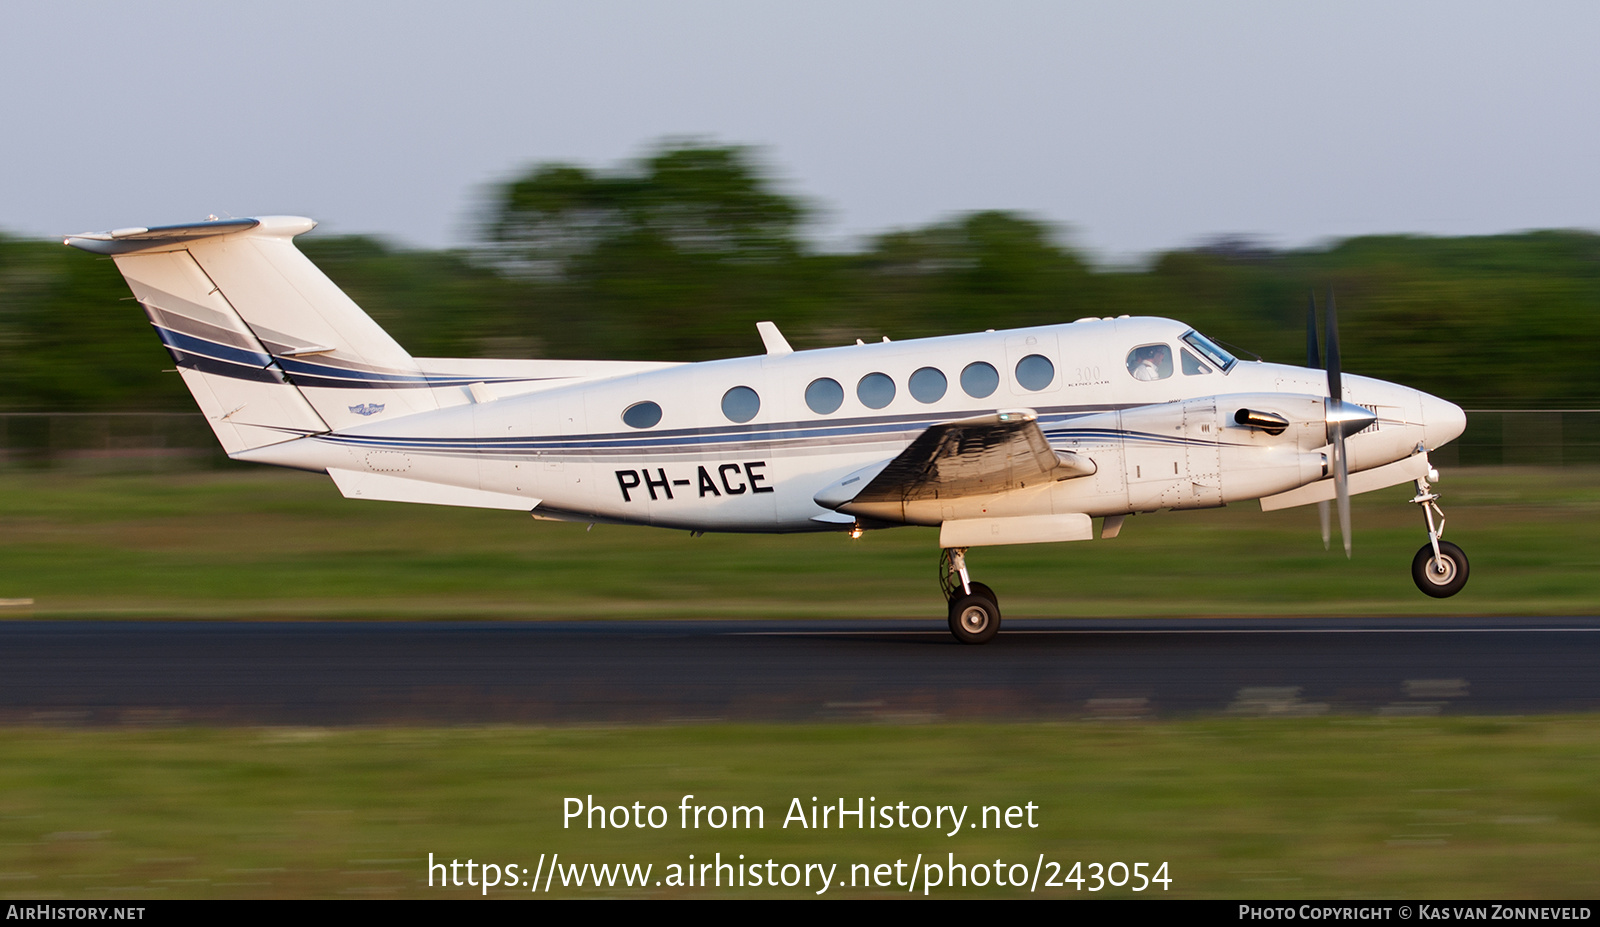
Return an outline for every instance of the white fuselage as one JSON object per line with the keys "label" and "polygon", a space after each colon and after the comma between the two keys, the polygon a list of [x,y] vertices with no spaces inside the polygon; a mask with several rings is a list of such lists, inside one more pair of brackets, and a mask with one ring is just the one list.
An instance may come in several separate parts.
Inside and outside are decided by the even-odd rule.
{"label": "white fuselage", "polygon": [[[1323,413],[1328,380],[1321,370],[1241,360],[1225,371],[1212,364],[1178,363],[1188,325],[1160,318],[1122,318],[683,364],[611,377],[558,380],[509,397],[463,387],[457,405],[359,425],[251,451],[243,458],[309,469],[363,472],[536,501],[535,515],[562,519],[643,524],[707,531],[786,532],[847,528],[861,516],[884,522],[938,524],[948,519],[1073,512],[1099,517],[1168,508],[1202,508],[1281,493],[1327,477],[1327,434]],[[1095,473],[1000,494],[850,512],[824,507],[815,497],[851,474],[893,458],[930,425],[1006,409],[1033,409],[1050,445],[1093,460]],[[1347,440],[1352,473],[1388,464],[1456,438],[1465,423],[1459,407],[1405,386],[1347,374],[1343,399],[1376,413],[1379,421]],[[1158,380],[1136,377],[1130,352],[1165,344],[1171,362]],[[807,401],[807,388],[821,378],[840,384],[843,400],[833,411],[816,411]],[[724,415],[724,398],[738,386],[755,392],[760,407],[743,423]],[[1235,423],[1240,408],[1274,413],[1291,422],[1280,435]],[[992,392],[963,389],[963,370],[980,361],[999,375]],[[623,412],[645,401],[659,405],[659,421],[637,428],[624,422]],[[895,388],[887,402],[880,377],[877,397],[859,386],[871,374],[885,375]],[[942,374],[945,389],[935,397],[938,376],[922,373],[914,396],[910,377],[926,367]],[[1036,360],[1023,378],[1017,365],[1035,355],[1049,361],[1046,381]]]}

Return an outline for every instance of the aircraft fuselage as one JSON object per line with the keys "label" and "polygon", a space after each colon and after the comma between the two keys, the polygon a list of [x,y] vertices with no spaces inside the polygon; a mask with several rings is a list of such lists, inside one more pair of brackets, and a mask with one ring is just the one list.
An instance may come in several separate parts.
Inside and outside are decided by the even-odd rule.
{"label": "aircraft fuselage", "polygon": [[[950,519],[1072,513],[1096,516],[1216,506],[1285,492],[1328,477],[1324,372],[1242,359],[1225,369],[1181,340],[1191,327],[1161,318],[1121,318],[682,364],[609,378],[556,381],[527,393],[499,398],[462,388],[461,404],[250,451],[242,458],[311,469],[364,472],[539,501],[535,516],[729,532],[791,532],[849,528],[858,520],[936,525]],[[817,497],[861,470],[894,457],[930,425],[1007,409],[1032,409],[1051,447],[1092,460],[1095,472],[982,495],[850,506],[841,492]],[[1389,464],[1456,438],[1465,423],[1459,407],[1414,389],[1357,375],[1344,377],[1344,399],[1376,414],[1377,422],[1347,439],[1352,473]],[[1289,423],[1278,434],[1237,422],[1240,409],[1273,413]],[[1138,378],[1133,353],[1163,348],[1167,367]],[[659,406],[658,421],[632,428],[623,415],[644,402]]]}

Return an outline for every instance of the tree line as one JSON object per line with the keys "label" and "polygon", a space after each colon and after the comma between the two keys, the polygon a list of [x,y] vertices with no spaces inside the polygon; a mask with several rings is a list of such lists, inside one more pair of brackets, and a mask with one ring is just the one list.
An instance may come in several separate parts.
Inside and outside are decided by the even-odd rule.
{"label": "tree line", "polygon": [[[1062,322],[1086,316],[1157,315],[1182,319],[1221,341],[1278,362],[1304,363],[1304,313],[1308,293],[1337,293],[1345,370],[1413,385],[1469,407],[1592,407],[1600,397],[1600,368],[1589,355],[1600,342],[1600,236],[1586,231],[1540,231],[1481,237],[1367,236],[1307,249],[1277,250],[1234,239],[1158,254],[1138,268],[1098,268],[1072,249],[1050,225],[1028,215],[990,210],[875,236],[853,252],[823,253],[806,240],[807,204],[780,191],[748,148],[677,145],[611,171],[569,164],[541,164],[499,190],[472,248],[446,251],[407,250],[371,237],[301,237],[301,249],[406,347],[418,356],[500,356],[691,360],[760,353],[754,322],[773,319],[797,349]],[[110,261],[49,242],[0,237],[0,411],[188,410],[191,401]]]}

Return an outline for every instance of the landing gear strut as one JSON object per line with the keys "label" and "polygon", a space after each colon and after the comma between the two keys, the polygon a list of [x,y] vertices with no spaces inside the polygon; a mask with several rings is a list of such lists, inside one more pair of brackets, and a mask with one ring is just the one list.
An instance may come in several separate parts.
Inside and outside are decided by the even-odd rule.
{"label": "landing gear strut", "polygon": [[960,642],[968,644],[983,644],[993,638],[1000,628],[1001,619],[997,596],[987,585],[971,580],[965,562],[966,548],[952,548],[942,550],[940,573],[941,586],[948,601],[948,621],[951,632]]}
{"label": "landing gear strut", "polygon": [[1419,590],[1432,597],[1443,598],[1453,596],[1465,586],[1469,573],[1469,564],[1464,552],[1455,544],[1441,540],[1445,521],[1444,515],[1437,503],[1439,495],[1431,490],[1430,480],[1438,480],[1438,473],[1430,467],[1426,475],[1416,480],[1417,493],[1411,502],[1422,507],[1426,519],[1429,541],[1417,552],[1412,565],[1412,576]]}

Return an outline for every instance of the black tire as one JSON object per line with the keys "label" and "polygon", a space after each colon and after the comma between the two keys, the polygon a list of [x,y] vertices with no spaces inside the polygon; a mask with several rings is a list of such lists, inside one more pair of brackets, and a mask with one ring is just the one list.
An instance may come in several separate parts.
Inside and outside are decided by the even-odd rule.
{"label": "black tire", "polygon": [[[998,597],[990,587],[980,582],[973,581],[968,583],[972,594],[982,594],[998,605]],[[957,577],[951,576],[954,581],[947,592],[947,603],[965,595]]]}
{"label": "black tire", "polygon": [[1417,552],[1412,565],[1413,579],[1420,591],[1434,598],[1445,598],[1455,595],[1465,586],[1469,575],[1469,564],[1466,556],[1459,546],[1449,542],[1439,541],[1439,554],[1444,566],[1442,573],[1434,567],[1434,549],[1431,543],[1425,545]]}
{"label": "black tire", "polygon": [[[972,594],[984,596],[994,603],[998,608],[998,596],[992,589],[985,584],[980,582],[969,582]],[[956,597],[962,596],[958,585],[956,592]]]}
{"label": "black tire", "polygon": [[971,583],[972,593],[954,597],[949,604],[949,628],[958,641],[967,644],[983,644],[993,638],[1000,628],[1001,618],[998,604],[991,595],[980,594],[979,584]]}

